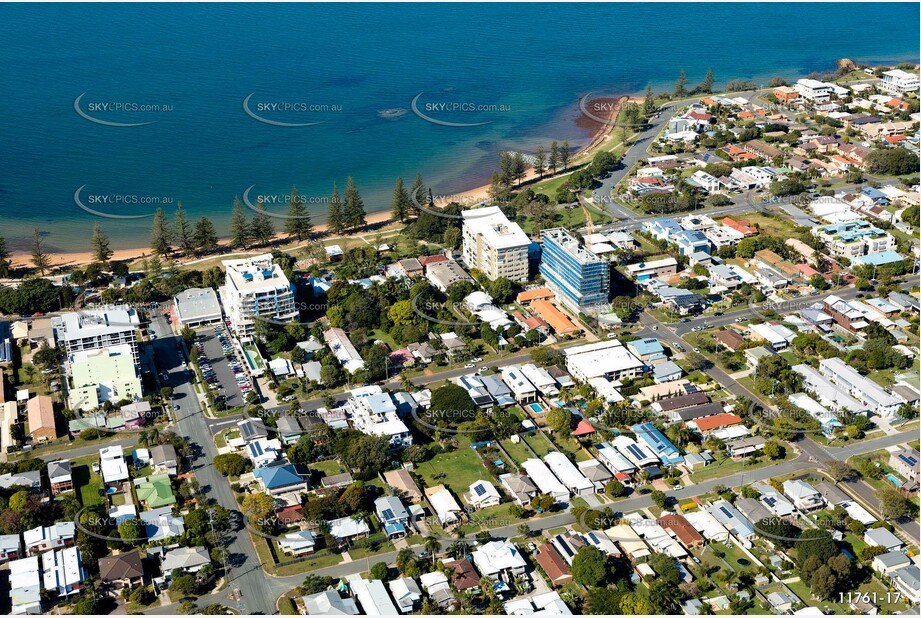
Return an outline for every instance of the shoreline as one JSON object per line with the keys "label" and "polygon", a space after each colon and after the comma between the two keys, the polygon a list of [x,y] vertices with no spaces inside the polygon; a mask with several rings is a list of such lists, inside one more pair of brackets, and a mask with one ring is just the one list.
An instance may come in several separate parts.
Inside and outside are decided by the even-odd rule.
{"label": "shoreline", "polygon": [[[606,144],[614,128],[612,122],[616,119],[619,108],[616,104],[605,124],[580,116],[575,123],[585,123],[589,129],[596,124],[595,132],[588,143],[572,153],[570,171],[553,176],[546,174],[541,179],[557,177],[570,173],[577,161],[592,154]],[[372,227],[384,227],[394,222],[389,211],[380,211],[366,215],[367,224],[360,230],[343,235],[314,238],[314,242],[322,242],[335,239],[354,239],[373,232]],[[92,250],[84,251],[58,252],[49,253],[52,270],[68,267],[84,266],[93,262]],[[488,199],[489,183],[447,196],[436,198],[436,204],[442,206],[451,201],[466,203],[479,202]],[[152,255],[150,247],[115,249],[110,260],[131,263]],[[188,259],[176,260],[179,265],[196,263],[231,254],[254,254],[272,250],[272,246],[255,249],[243,249],[214,253]],[[13,268],[32,268],[30,251],[13,250],[10,257]],[[591,101],[610,101],[624,103],[631,102],[643,103],[642,97],[623,95],[616,97],[600,97]],[[538,179],[533,167],[529,167],[517,188]],[[328,224],[315,224],[313,235],[325,235],[328,231]],[[275,234],[275,242],[289,240],[286,234],[280,232]],[[227,248],[230,238],[219,238],[217,246]],[[292,240],[282,245],[300,246],[310,240],[299,242]]]}

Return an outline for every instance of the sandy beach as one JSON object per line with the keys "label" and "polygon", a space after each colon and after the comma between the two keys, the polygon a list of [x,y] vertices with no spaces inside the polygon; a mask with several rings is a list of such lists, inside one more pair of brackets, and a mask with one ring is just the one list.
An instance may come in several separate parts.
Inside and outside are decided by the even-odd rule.
{"label": "sandy beach", "polygon": [[[606,124],[582,115],[576,121],[577,125],[595,133],[589,143],[573,153],[571,166],[583,162],[613,139],[613,122],[616,118],[619,107],[628,101],[642,103],[642,99],[625,97],[603,98],[592,99],[593,103],[603,102],[611,105],[612,110]],[[90,250],[78,252],[57,252],[51,254],[52,269],[57,269],[86,265],[94,261]],[[488,199],[489,185],[485,184],[450,196],[444,196],[435,201],[441,206],[451,201],[455,201],[464,204],[471,204]],[[114,250],[111,260],[133,262],[148,256],[152,253],[148,247]],[[393,221],[388,210],[368,214],[366,218],[368,227],[385,225]],[[31,254],[26,251],[13,251],[11,258],[14,268],[31,268]],[[337,238],[351,238],[368,233],[367,229],[340,236],[327,236],[328,228],[325,224],[316,224],[313,231],[322,235],[323,242]],[[534,168],[529,168],[522,180],[523,185],[538,179]],[[180,264],[208,258],[213,256],[179,260]],[[235,253],[255,253],[268,250],[268,248],[247,251],[241,250]],[[287,236],[281,232],[274,237],[278,240],[287,240]],[[219,246],[227,247],[229,239],[219,239]],[[284,224],[277,222],[277,228]],[[545,174],[543,179],[551,177]]]}

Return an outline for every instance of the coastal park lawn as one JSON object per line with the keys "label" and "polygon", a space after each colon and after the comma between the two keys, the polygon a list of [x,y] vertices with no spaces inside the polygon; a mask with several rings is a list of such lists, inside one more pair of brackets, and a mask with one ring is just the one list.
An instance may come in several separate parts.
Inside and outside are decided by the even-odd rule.
{"label": "coastal park lawn", "polygon": [[785,450],[784,458],[773,460],[764,457],[756,463],[751,463],[746,459],[737,462],[728,456],[691,473],[690,477],[693,482],[697,483],[734,474],[778,464],[793,459],[796,455],[790,445],[782,441],[777,441]]}

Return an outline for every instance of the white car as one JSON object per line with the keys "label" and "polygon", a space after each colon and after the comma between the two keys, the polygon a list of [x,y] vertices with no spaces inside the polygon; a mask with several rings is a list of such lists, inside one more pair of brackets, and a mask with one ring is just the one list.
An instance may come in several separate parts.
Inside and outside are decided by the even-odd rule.
{"label": "white car", "polygon": [[470,369],[475,368],[475,364],[473,363],[469,363],[465,365],[466,370],[467,369]]}

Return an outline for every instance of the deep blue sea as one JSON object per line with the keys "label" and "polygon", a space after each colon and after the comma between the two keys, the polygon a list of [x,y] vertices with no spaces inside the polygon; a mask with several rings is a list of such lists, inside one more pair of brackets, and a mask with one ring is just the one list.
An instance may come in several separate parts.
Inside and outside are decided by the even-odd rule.
{"label": "deep blue sea", "polygon": [[[269,4],[0,5],[0,162],[0,229],[13,249],[25,248],[33,225],[48,232],[48,246],[60,250],[86,250],[93,221],[101,221],[116,248],[146,245],[150,221],[99,219],[75,206],[74,194],[92,210],[125,215],[150,213],[150,202],[162,201],[169,213],[180,200],[191,217],[212,216],[223,234],[232,199],[252,186],[250,195],[265,195],[268,209],[295,183],[322,221],[333,181],[343,187],[349,175],[355,178],[369,212],[388,209],[393,180],[400,174],[409,182],[419,171],[438,194],[448,194],[484,183],[503,149],[531,150],[554,139],[582,145],[590,136],[575,126],[578,97],[587,93],[637,93],[650,81],[657,90],[670,89],[683,67],[693,87],[711,66],[718,83],[740,78],[766,82],[771,76],[798,77],[814,71],[831,71],[840,56],[864,62],[919,61],[919,4],[688,4],[319,4],[315,5]],[[425,121],[410,110],[415,97],[417,110],[440,123]],[[113,126],[87,120],[75,108],[97,121],[143,126]]]}

